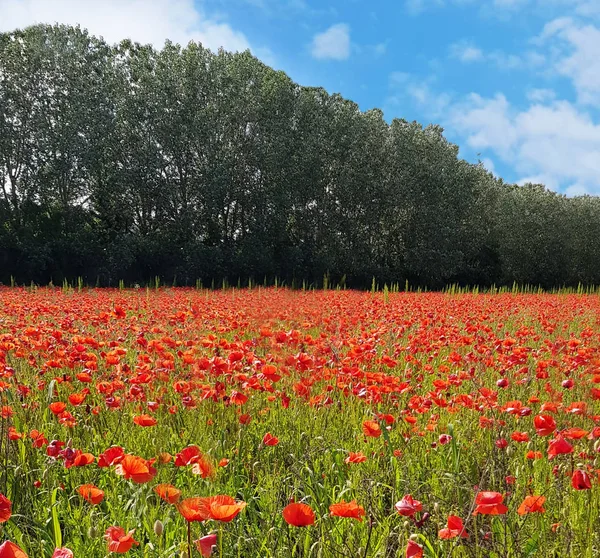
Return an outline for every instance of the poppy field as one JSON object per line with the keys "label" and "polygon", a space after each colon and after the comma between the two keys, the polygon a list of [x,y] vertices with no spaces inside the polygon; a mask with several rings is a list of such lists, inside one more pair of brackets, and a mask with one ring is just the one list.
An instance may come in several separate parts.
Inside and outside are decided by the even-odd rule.
{"label": "poppy field", "polygon": [[134,558],[231,557],[408,557],[592,557],[600,555],[600,296],[579,294],[476,294],[363,292],[336,290],[312,291],[266,288],[241,290],[8,288],[0,289],[0,558],[100,558],[121,554]]}

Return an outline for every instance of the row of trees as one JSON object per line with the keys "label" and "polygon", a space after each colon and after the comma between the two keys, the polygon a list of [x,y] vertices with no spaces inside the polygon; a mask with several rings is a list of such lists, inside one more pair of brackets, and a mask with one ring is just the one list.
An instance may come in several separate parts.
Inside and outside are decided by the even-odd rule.
{"label": "row of trees", "polygon": [[592,197],[565,198],[537,185],[509,186],[479,166],[459,159],[457,147],[444,139],[442,128],[396,119],[387,124],[380,110],[361,112],[355,103],[317,88],[302,87],[247,53],[212,52],[193,42],[184,48],[167,42],[162,50],[126,41],[112,46],[76,27],[37,26],[0,35],[0,279],[43,283],[83,277],[88,283],[144,282],[155,276],[182,284],[221,278],[262,280],[264,276],[319,282],[329,272],[333,282],[345,274],[349,286],[369,286],[373,277],[437,288],[449,282],[485,285],[518,282],[552,286],[577,283],[600,284],[600,199]]}

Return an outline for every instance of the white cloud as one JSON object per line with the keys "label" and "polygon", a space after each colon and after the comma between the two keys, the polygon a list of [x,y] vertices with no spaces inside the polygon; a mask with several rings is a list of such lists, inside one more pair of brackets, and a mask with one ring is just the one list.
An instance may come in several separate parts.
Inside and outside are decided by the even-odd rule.
{"label": "white cloud", "polygon": [[528,69],[536,68],[542,66],[546,59],[543,55],[538,52],[530,50],[520,55],[511,54],[497,50],[487,53],[467,40],[462,40],[451,45],[449,50],[450,56],[464,63],[481,62],[487,61],[492,63],[500,69],[505,70]]}
{"label": "white cloud", "polygon": [[542,103],[554,100],[556,96],[555,92],[553,90],[544,88],[536,88],[528,91],[526,95],[528,100],[534,103]]}
{"label": "white cloud", "polygon": [[477,94],[471,93],[464,102],[454,105],[449,117],[452,127],[465,137],[468,145],[475,150],[492,149],[497,152],[505,159],[509,158],[517,139],[517,134],[511,116],[509,103],[503,95],[499,94],[490,99],[486,99]]}
{"label": "white cloud", "polygon": [[311,46],[311,53],[314,58],[320,59],[345,60],[349,58],[351,45],[350,40],[350,30],[348,25],[341,23],[333,25],[325,31],[314,36]]}
{"label": "white cloud", "polygon": [[481,161],[483,165],[490,173],[496,175],[494,162],[489,158],[485,158]]}
{"label": "white cloud", "polygon": [[569,18],[560,18],[547,23],[537,42],[546,43],[551,42],[555,47],[557,39],[561,41],[562,52],[558,55],[554,65],[555,71],[562,75],[571,79],[578,94],[578,99],[580,103],[600,106],[600,36],[600,29],[592,24],[582,25]]}
{"label": "white cloud", "polygon": [[483,59],[484,57],[483,51],[477,47],[466,41],[461,41],[450,46],[450,54],[452,57],[456,58],[465,63],[479,61]]}
{"label": "white cloud", "polygon": [[[488,63],[506,71],[529,71],[532,77],[540,80],[516,98],[514,103],[501,91],[492,96],[473,93],[467,96],[445,93],[435,86],[435,80],[402,74],[391,75],[390,84],[395,94],[389,99],[391,108],[404,105],[410,100],[426,118],[440,122],[454,141],[458,142],[470,157],[483,157],[484,165],[493,172],[499,163],[511,169],[511,174],[520,183],[535,182],[571,195],[586,193],[600,195],[600,54],[600,23],[590,18],[600,15],[600,0],[480,0],[477,4],[483,16],[522,13],[527,10],[550,18],[538,37],[531,40],[529,46],[514,54],[497,50],[486,51],[467,41],[461,41],[450,46],[449,56],[466,63]],[[471,0],[421,0],[409,3],[420,9],[441,5],[467,4]],[[576,99],[570,100],[570,92],[564,92],[564,81],[564,77],[572,86]],[[518,93],[517,88],[509,87],[506,92]]]}
{"label": "white cloud", "polygon": [[569,10],[569,13],[587,17],[600,17],[600,2],[596,0],[404,0],[406,10],[413,15],[417,15],[431,8],[436,8],[448,6],[462,6],[471,9],[475,7],[479,9],[480,14],[487,18],[492,17],[503,19],[513,16],[526,10],[531,11],[538,15],[559,14],[564,10]]}
{"label": "white cloud", "polygon": [[418,14],[422,12],[431,6],[443,6],[445,2],[442,0],[406,0],[405,5],[408,12],[414,15]]}
{"label": "white cloud", "polygon": [[574,105],[566,101],[555,101],[547,105],[534,104],[520,111],[513,107],[503,95],[499,94],[492,98],[484,98],[473,93],[466,100],[454,104],[449,112],[448,126],[463,136],[470,147],[476,150],[486,150],[499,157],[514,169],[522,178],[519,182],[541,182],[554,189],[571,187],[576,184],[590,192],[600,193],[600,123]]}
{"label": "white cloud", "polygon": [[384,102],[384,106],[395,111],[396,107],[405,105],[408,98],[422,110],[429,117],[433,119],[439,120],[451,103],[451,95],[444,93],[439,94],[432,89],[433,79],[419,80],[410,74],[398,71],[390,73],[389,80],[390,94]]}
{"label": "white cloud", "polygon": [[0,0],[0,31],[8,31],[38,23],[58,23],[74,25],[79,24],[92,34],[104,37],[107,42],[114,43],[126,38],[143,43],[150,43],[160,48],[166,39],[185,45],[190,41],[199,41],[206,47],[216,50],[221,47],[233,51],[242,51],[250,48],[250,44],[244,34],[234,29],[226,22],[208,18],[197,7],[192,0]]}

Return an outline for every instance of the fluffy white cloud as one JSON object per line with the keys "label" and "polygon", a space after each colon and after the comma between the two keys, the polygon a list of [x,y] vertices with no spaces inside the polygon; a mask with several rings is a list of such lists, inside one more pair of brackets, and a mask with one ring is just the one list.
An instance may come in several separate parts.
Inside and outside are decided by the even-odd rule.
{"label": "fluffy white cloud", "polygon": [[489,151],[511,166],[523,177],[519,182],[541,182],[554,189],[568,189],[570,193],[575,192],[574,185],[581,191],[600,193],[600,122],[596,122],[590,115],[571,103],[564,101],[556,101],[549,104],[532,104],[527,109],[516,110],[501,93],[490,99],[473,94],[464,101],[454,104],[449,112],[447,125],[464,137],[468,145],[473,149]]}
{"label": "fluffy white cloud", "polygon": [[487,53],[472,43],[466,40],[462,40],[450,45],[449,53],[451,57],[457,59],[463,63],[482,62],[487,62],[492,63],[500,69],[504,70],[527,69],[537,68],[543,65],[546,60],[545,56],[536,51],[530,50],[518,55],[506,53],[502,51],[497,50]]}
{"label": "fluffy white cloud", "polygon": [[[515,98],[511,101],[502,91],[493,96],[449,94],[440,89],[433,78],[423,78],[397,73],[391,77],[390,85],[395,94],[390,99],[390,108],[401,105],[410,99],[420,110],[424,117],[441,123],[453,140],[462,146],[469,157],[484,157],[486,168],[494,171],[500,161],[520,183],[537,182],[570,195],[585,193],[600,194],[600,54],[600,24],[590,17],[600,16],[600,0],[484,0],[478,5],[483,9],[493,7],[508,12],[528,8],[538,10],[542,7],[552,8],[553,17],[531,41],[529,50],[513,54],[496,51],[485,52],[472,43],[464,41],[450,45],[450,56],[465,62],[491,63],[507,72],[528,69],[541,86],[524,90],[521,97],[515,88],[508,89]],[[464,3],[470,0],[443,0],[446,5]],[[555,17],[556,13],[565,12],[564,8],[570,8],[569,17]],[[418,3],[422,7],[438,3],[424,0]],[[565,77],[576,95],[565,89]]]}
{"label": "fluffy white cloud", "polygon": [[551,42],[554,48],[560,48],[561,53],[557,55],[553,68],[560,74],[571,79],[577,91],[579,102],[593,105],[600,106],[600,29],[592,24],[579,24],[571,18],[560,18],[547,23],[537,43],[545,44]]}
{"label": "fluffy white cloud", "polygon": [[553,90],[545,88],[537,88],[527,91],[527,98],[530,102],[537,103],[544,103],[548,101],[552,101],[556,98],[556,94]]}
{"label": "fluffy white cloud", "polygon": [[319,59],[344,60],[349,59],[351,47],[350,36],[350,29],[348,25],[341,23],[331,26],[325,31],[314,36],[311,46],[311,53],[314,58]]}
{"label": "fluffy white cloud", "polygon": [[243,51],[251,46],[244,34],[232,28],[227,22],[208,18],[196,6],[192,0],[0,0],[0,31],[7,31],[39,23],[48,23],[79,24],[92,34],[102,36],[109,42],[113,43],[128,38],[143,43],[150,43],[160,48],[166,39],[185,45],[191,40],[201,42],[204,46],[216,50],[221,47],[233,51]]}

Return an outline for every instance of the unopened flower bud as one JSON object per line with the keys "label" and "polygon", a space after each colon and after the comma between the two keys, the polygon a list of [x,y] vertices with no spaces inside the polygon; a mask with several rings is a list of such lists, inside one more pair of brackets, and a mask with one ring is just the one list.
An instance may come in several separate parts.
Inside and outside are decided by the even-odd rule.
{"label": "unopened flower bud", "polygon": [[164,531],[164,527],[163,523],[159,520],[156,520],[154,524],[153,529],[155,534],[160,537],[163,533]]}

